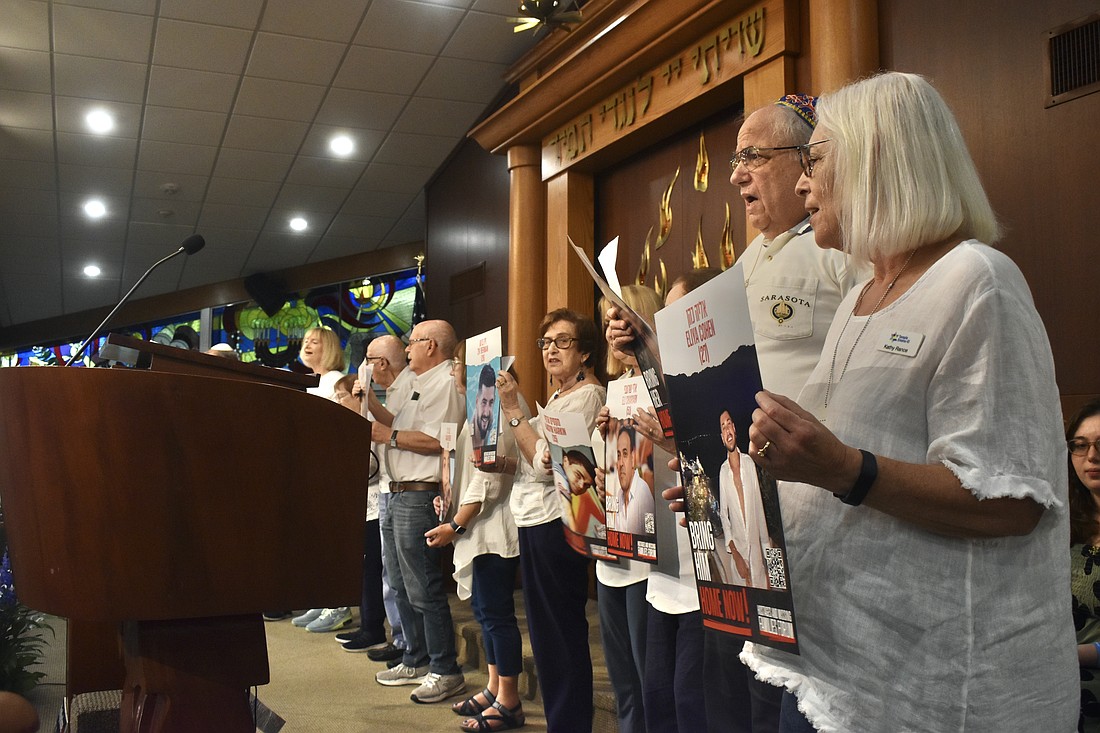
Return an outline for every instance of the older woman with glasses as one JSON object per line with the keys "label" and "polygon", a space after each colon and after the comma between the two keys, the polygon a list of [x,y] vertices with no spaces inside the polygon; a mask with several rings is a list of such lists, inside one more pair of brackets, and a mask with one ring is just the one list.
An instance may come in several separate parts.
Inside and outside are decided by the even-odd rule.
{"label": "older woman with glasses", "polygon": [[1026,283],[1011,259],[987,245],[998,237],[997,223],[955,120],[940,95],[920,76],[889,72],[846,87],[818,101],[819,123],[808,145],[799,150],[804,170],[798,186],[820,245],[842,249],[873,264],[873,278],[841,303],[819,362],[796,401],[761,391],[750,431],[753,460],[781,480],[780,490],[798,627],[800,656],[751,644],[741,656],[764,680],[786,688],[780,731],[1024,730],[1070,731],[1076,722],[1078,693],[1068,587],[1066,467],[1057,389],[1049,344]]}
{"label": "older woman with glasses", "polygon": [[[564,534],[561,506],[550,469],[548,447],[541,416],[528,420],[522,411],[514,378],[506,372],[500,372],[497,381],[503,415],[512,428],[522,457],[511,493],[510,507],[519,533],[521,575],[530,636],[549,731],[580,733],[591,730],[593,710],[592,668],[585,608],[588,596],[588,559],[571,549]],[[607,396],[594,371],[599,334],[594,321],[565,308],[548,312],[540,325],[537,345],[541,349],[544,367],[554,390],[547,403],[548,410],[583,414],[590,434]]]}

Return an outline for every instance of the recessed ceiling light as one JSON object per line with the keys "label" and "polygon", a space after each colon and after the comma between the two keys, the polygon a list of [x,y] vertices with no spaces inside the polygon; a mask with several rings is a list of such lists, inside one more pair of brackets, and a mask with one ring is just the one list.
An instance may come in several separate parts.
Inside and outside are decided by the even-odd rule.
{"label": "recessed ceiling light", "polygon": [[83,271],[87,277],[98,277],[101,273],[101,268],[95,265],[91,264],[86,266]]}
{"label": "recessed ceiling light", "polygon": [[91,111],[86,115],[85,120],[88,127],[91,131],[97,134],[106,134],[113,130],[115,125],[113,115],[102,109],[96,109]]}
{"label": "recessed ceiling light", "polygon": [[296,217],[291,219],[289,223],[291,228],[295,231],[304,231],[308,226],[307,220],[301,217]]}
{"label": "recessed ceiling light", "polygon": [[83,207],[86,215],[91,218],[96,219],[103,217],[106,213],[106,208],[104,203],[101,200],[93,199],[86,202]]}
{"label": "recessed ceiling light", "polygon": [[331,151],[335,154],[339,156],[345,157],[351,154],[355,148],[355,144],[351,137],[344,135],[336,135],[330,141],[329,146]]}

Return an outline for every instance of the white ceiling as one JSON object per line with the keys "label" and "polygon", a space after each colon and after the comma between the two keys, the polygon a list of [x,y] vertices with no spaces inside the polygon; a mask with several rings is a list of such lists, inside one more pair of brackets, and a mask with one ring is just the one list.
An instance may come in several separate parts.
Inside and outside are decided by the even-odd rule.
{"label": "white ceiling", "polygon": [[[197,231],[208,243],[201,253],[168,261],[142,285],[139,297],[315,262],[424,238],[424,185],[504,87],[503,73],[536,40],[531,32],[514,34],[505,16],[516,15],[517,0],[0,0],[0,327],[114,304],[150,265]],[[83,116],[95,106],[115,114],[117,129],[105,136],[89,134]],[[328,138],[337,131],[352,135],[358,147],[347,160],[328,153]],[[83,216],[83,202],[94,195],[106,203],[108,214],[95,222]],[[299,214],[310,221],[306,232],[291,232],[288,219]],[[86,264],[98,264],[104,273],[93,281],[82,274]],[[178,185],[178,193],[165,193],[167,183]]]}

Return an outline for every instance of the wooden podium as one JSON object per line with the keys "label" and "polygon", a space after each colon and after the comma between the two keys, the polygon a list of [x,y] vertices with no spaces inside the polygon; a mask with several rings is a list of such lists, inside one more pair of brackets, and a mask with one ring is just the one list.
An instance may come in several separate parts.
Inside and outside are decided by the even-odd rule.
{"label": "wooden podium", "polygon": [[[360,596],[370,424],[344,407],[299,391],[317,379],[134,340],[153,370],[34,367],[0,369],[0,485],[17,592],[25,606],[69,618],[70,642],[68,694],[95,689],[123,689],[122,730],[128,732],[254,731],[246,689],[270,680],[261,610],[356,605]],[[125,665],[125,680],[109,672],[107,685],[97,684],[112,660],[89,657],[89,651],[120,646]],[[107,644],[88,641],[96,629],[111,630]]]}

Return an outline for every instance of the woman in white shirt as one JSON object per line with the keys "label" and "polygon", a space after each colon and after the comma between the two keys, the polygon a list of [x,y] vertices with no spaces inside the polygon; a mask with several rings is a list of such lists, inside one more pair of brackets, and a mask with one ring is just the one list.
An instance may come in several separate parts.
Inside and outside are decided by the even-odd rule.
{"label": "woman in white shirt", "polygon": [[[615,692],[620,733],[646,733],[646,721],[643,682],[645,676],[648,611],[646,596],[650,568],[647,563],[623,558],[615,562],[596,560],[597,589],[601,634],[609,676]],[[651,288],[637,285],[627,285],[622,288],[622,298],[634,311],[651,323],[655,312],[663,306],[659,294]],[[607,361],[607,373],[620,379],[635,376],[638,364],[632,351],[619,351],[609,342]],[[594,444],[597,456],[604,456],[610,412],[605,406],[599,413]],[[612,517],[624,513],[617,493],[608,497],[609,510],[614,506],[618,511],[609,513],[608,526],[612,526]],[[602,298],[597,311],[607,313],[613,304]],[[633,478],[646,492],[652,491],[637,477]],[[651,493],[646,504],[652,513],[654,501]],[[620,517],[618,528],[627,530],[626,522]],[[620,439],[615,435],[611,435],[612,442]],[[616,469],[612,466],[606,466],[608,472]]]}
{"label": "woman in white shirt", "polygon": [[[309,393],[337,402],[336,384],[343,375],[346,368],[346,360],[343,347],[338,335],[330,329],[322,327],[309,328],[303,337],[299,357],[301,362],[319,376],[319,387],[307,389]],[[293,619],[292,623],[298,627],[303,627],[312,632],[329,632],[339,630],[352,622],[352,615],[349,607],[319,608],[311,609]]]}
{"label": "woman in white shirt", "polygon": [[[588,595],[588,559],[571,549],[566,540],[561,515],[561,506],[549,466],[549,454],[540,416],[527,421],[522,411],[514,377],[502,371],[497,378],[503,414],[513,428],[522,458],[512,491],[510,505],[519,532],[521,573],[530,635],[549,733],[584,733],[591,730],[593,710],[592,669],[585,607]],[[538,332],[544,367],[555,389],[546,406],[558,412],[575,412],[584,416],[589,433],[595,428],[596,417],[605,402],[606,392],[596,376],[594,362],[599,336],[594,322],[568,309],[558,309],[545,315]]]}
{"label": "woman in white shirt", "polygon": [[985,244],[998,238],[997,224],[959,129],[941,96],[920,76],[889,72],[846,87],[818,101],[819,123],[809,143],[799,150],[804,172],[798,183],[819,245],[843,249],[874,264],[874,277],[840,305],[818,365],[796,401],[761,391],[750,434],[752,459],[779,479],[801,655],[749,644],[741,657],[763,680],[786,688],[780,731],[1070,731],[1075,729],[1079,696],[1073,626],[1070,614],[1066,464],[1057,386],[1048,339],[1021,273],[1007,257]]}
{"label": "woman in white shirt", "polygon": [[[519,461],[515,438],[510,424],[504,423],[499,434],[496,462],[478,468],[473,463],[472,441],[468,424],[460,425],[456,443],[452,501],[456,506],[454,517],[425,534],[430,547],[441,547],[454,542],[454,576],[459,599],[469,599],[476,619],[481,626],[489,679],[486,688],[465,700],[451,706],[454,713],[465,716],[460,728],[472,731],[509,729],[522,726],[525,720],[518,688],[518,677],[522,669],[522,644],[514,603],[515,579],[519,564],[518,532],[509,505],[510,492]],[[454,363],[454,376],[459,393],[465,398],[464,344],[459,344]],[[448,469],[444,463],[443,481],[449,482]],[[520,395],[522,413],[530,414]]]}

